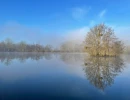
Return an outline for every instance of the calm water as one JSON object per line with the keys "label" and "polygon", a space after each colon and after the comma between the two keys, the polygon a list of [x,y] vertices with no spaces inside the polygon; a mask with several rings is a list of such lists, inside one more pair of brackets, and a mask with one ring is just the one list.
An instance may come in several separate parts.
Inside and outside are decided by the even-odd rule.
{"label": "calm water", "polygon": [[126,55],[123,55],[120,57],[115,58],[111,57],[104,58],[102,57],[90,57],[85,54],[81,54],[62,53],[58,54],[58,53],[6,53],[0,53],[0,100],[130,100],[130,56]]}

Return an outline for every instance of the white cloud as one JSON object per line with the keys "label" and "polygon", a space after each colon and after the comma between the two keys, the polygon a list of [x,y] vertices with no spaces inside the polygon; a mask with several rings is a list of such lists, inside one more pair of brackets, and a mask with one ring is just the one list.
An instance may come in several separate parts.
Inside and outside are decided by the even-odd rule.
{"label": "white cloud", "polygon": [[85,18],[87,15],[90,9],[90,7],[86,8],[87,7],[74,7],[76,8],[72,8],[72,12],[70,13],[72,13],[72,17],[77,20],[81,20]]}
{"label": "white cloud", "polygon": [[102,18],[103,18],[106,13],[106,9],[102,10],[99,14],[99,17]]}

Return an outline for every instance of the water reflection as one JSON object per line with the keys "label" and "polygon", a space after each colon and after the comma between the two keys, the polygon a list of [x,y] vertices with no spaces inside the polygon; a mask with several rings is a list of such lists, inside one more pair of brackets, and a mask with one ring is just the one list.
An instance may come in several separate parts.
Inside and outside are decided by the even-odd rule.
{"label": "water reflection", "polygon": [[87,79],[91,82],[90,83],[99,89],[104,90],[107,86],[111,86],[114,82],[114,80],[115,76],[116,76],[123,71],[124,67],[124,62],[122,58],[118,57],[104,57],[106,58],[102,57],[90,57],[86,56],[84,59],[84,66],[83,70],[85,71]]}
{"label": "water reflection", "polygon": [[27,59],[36,60],[36,61],[42,59],[43,57],[47,60],[50,60],[52,57],[51,58],[52,54],[50,53],[0,53],[0,62],[3,63],[8,66],[12,63],[12,61],[16,59],[17,60],[21,62],[21,63],[25,63]]}
{"label": "water reflection", "polygon": [[[4,65],[9,66],[11,64],[13,60],[17,60],[21,62],[21,63],[25,63],[27,59],[35,60],[37,61],[41,59],[51,60],[54,54],[55,57],[53,58],[57,59],[59,59],[58,58],[66,64],[69,64],[74,66],[78,66],[82,68],[83,70],[82,74],[83,73],[85,73],[86,77],[90,83],[99,89],[103,90],[107,87],[112,85],[114,82],[114,80],[115,76],[116,76],[123,71],[125,65],[123,59],[120,57],[88,57],[87,55],[83,54],[79,54],[61,53],[60,54],[54,53],[55,54],[49,53],[0,53],[0,62],[6,64]],[[77,67],[73,67],[73,70],[77,69],[75,68]],[[70,71],[70,68],[69,69]]]}

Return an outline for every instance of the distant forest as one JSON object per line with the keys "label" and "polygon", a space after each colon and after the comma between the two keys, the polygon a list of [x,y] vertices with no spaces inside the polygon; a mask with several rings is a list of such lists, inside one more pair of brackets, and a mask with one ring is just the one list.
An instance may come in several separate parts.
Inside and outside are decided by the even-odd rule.
{"label": "distant forest", "polygon": [[[8,38],[9,39],[5,39],[5,40],[0,42],[0,52],[86,52],[84,48],[84,45],[79,43],[80,44],[73,42],[75,41],[67,41],[63,43],[58,47],[60,48],[53,48],[53,46],[49,45],[44,45],[46,46],[39,44],[27,44],[27,43],[23,41],[16,43],[12,41],[12,40]],[[126,54],[130,54],[130,46],[125,46],[124,53]]]}
{"label": "distant forest", "polygon": [[55,48],[51,45],[44,45],[46,46],[37,43],[35,44],[29,44],[24,41],[23,41],[16,43],[12,41],[14,40],[12,40],[8,38],[9,39],[5,39],[5,40],[0,42],[0,52],[83,52],[83,45],[75,43],[71,41],[67,41],[63,43],[57,48]]}
{"label": "distant forest", "polygon": [[52,51],[52,47],[49,45],[44,46],[39,44],[27,44],[26,42],[22,41],[18,43],[15,43],[10,39],[9,38],[1,42],[0,43],[0,52],[47,52],[45,51],[50,52]]}

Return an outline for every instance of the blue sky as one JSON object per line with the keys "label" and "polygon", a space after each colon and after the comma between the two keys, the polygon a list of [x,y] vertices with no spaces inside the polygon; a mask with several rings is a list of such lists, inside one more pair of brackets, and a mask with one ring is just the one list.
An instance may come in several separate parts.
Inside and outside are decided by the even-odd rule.
{"label": "blue sky", "polygon": [[96,24],[104,22],[105,23],[114,28],[118,37],[127,41],[129,40],[130,33],[130,20],[129,22],[130,16],[130,1],[128,0],[0,0],[0,32],[1,36],[0,39],[2,40],[8,37],[11,38],[16,41],[23,40],[27,41],[28,42],[38,42],[48,44],[57,43],[64,40],[68,38],[73,38],[80,39],[78,38],[82,39],[89,29],[91,27]]}

